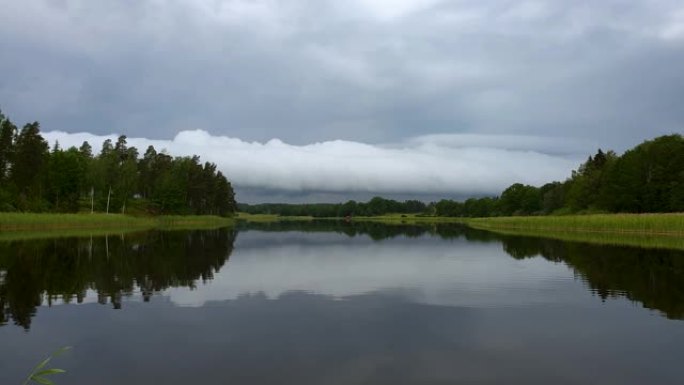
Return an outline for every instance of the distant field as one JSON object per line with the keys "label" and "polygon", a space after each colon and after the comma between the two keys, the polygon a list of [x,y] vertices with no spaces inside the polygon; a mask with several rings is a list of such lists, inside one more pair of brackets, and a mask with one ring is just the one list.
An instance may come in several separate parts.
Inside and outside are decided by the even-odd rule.
{"label": "distant field", "polygon": [[3,234],[9,232],[33,232],[90,229],[104,230],[166,228],[206,227],[211,226],[229,225],[233,223],[234,219],[215,216],[175,216],[141,217],[118,214],[49,214],[27,213],[0,213],[0,230]]}

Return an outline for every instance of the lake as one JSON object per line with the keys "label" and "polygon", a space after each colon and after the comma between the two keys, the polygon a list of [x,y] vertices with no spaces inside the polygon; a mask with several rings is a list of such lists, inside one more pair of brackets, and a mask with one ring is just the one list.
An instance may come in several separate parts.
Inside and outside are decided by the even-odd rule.
{"label": "lake", "polygon": [[611,246],[495,234],[455,225],[412,226],[331,222],[240,223],[236,228],[205,230],[132,233],[103,236],[0,242],[0,384],[19,384],[35,364],[63,345],[74,349],[55,359],[53,365],[69,372],[52,378],[60,385],[121,384],[553,384],[682,384],[684,369],[684,251]]}

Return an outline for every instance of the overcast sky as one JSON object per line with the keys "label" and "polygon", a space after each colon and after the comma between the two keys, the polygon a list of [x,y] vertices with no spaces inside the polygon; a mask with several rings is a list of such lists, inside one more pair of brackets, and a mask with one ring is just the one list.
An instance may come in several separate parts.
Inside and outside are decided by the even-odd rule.
{"label": "overcast sky", "polygon": [[317,0],[110,0],[4,0],[0,18],[0,108],[18,123],[37,120],[61,142],[75,140],[69,134],[85,132],[95,135],[123,134],[143,140],[157,140],[175,154],[189,148],[221,166],[239,189],[288,193],[381,194],[493,194],[512,180],[533,184],[566,177],[577,162],[599,147],[621,151],[651,137],[684,131],[684,6],[681,0],[647,1],[586,0],[557,1]]}

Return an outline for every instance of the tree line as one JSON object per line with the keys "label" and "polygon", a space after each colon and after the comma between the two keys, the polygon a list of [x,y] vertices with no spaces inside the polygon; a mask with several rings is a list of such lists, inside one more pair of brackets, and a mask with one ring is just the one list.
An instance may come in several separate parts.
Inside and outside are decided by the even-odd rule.
{"label": "tree line", "polygon": [[625,212],[636,213],[684,212],[684,138],[678,134],[658,137],[642,143],[619,156],[614,152],[600,150],[589,158],[564,181],[554,181],[540,187],[515,183],[504,190],[499,196],[475,198],[459,201],[445,199],[427,204],[414,200],[401,202],[376,196],[367,202],[350,201],[338,204],[277,204],[239,205],[240,211],[256,214],[277,214],[287,216],[306,215],[316,217],[375,216],[393,213],[431,215],[450,217],[478,217],[583,213],[621,213]]}
{"label": "tree line", "polygon": [[295,204],[273,203],[256,204],[252,205],[248,204],[238,204],[238,210],[242,212],[253,214],[275,214],[285,216],[311,216],[319,218],[326,217],[369,216],[376,216],[391,213],[398,213],[403,214],[414,213],[424,213],[428,206],[423,202],[416,200],[409,200],[401,202],[395,200],[379,197],[375,197],[367,202],[357,202],[351,199],[345,203],[333,204],[329,203],[309,204]]}
{"label": "tree line", "polygon": [[40,133],[39,122],[28,123],[19,129],[7,117],[0,113],[0,211],[43,212],[76,212],[81,211],[117,213],[174,214],[185,214],[230,216],[235,212],[236,206],[233,189],[227,178],[217,169],[215,164],[207,162],[201,164],[199,156],[185,157],[173,157],[164,151],[158,152],[153,146],[149,146],[141,157],[137,148],[128,145],[126,136],[119,136],[115,143],[108,139],[104,141],[99,154],[94,154],[91,146],[86,140],[79,148],[73,147],[62,149],[57,142],[51,149]]}
{"label": "tree line", "polygon": [[614,151],[604,152],[600,149],[583,163],[564,181],[554,181],[539,187],[516,183],[504,190],[499,196],[467,200],[463,202],[448,200],[442,200],[434,204],[434,214],[440,216],[474,217],[587,213],[659,213],[684,211],[684,138],[678,133],[646,141],[627,151],[619,157]]}

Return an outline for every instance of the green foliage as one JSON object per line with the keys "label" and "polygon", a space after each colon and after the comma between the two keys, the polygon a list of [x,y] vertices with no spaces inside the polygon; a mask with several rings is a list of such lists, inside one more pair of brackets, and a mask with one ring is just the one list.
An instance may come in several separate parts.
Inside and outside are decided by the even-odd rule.
{"label": "green foliage", "polygon": [[23,211],[42,211],[45,205],[43,201],[44,185],[44,177],[46,173],[49,153],[48,152],[48,144],[40,135],[40,128],[38,122],[24,125],[14,144],[12,159],[10,170],[10,180],[16,190],[16,207]]}
{"label": "green foliage", "polygon": [[53,376],[51,375],[65,373],[66,371],[62,369],[54,368],[48,368],[47,366],[53,358],[57,357],[61,355],[65,352],[72,348],[68,347],[63,347],[52,354],[37,365],[26,378],[22,385],[27,385],[31,383],[35,383],[43,385],[54,385],[54,382],[46,376]]}
{"label": "green foliage", "polygon": [[594,210],[605,206],[605,200],[613,197],[602,197],[601,191],[611,173],[611,170],[617,158],[614,152],[610,151],[604,154],[600,148],[595,156],[590,156],[586,162],[580,166],[578,170],[573,172],[572,177],[567,183],[567,190],[565,198],[565,205],[576,212],[584,210]]}
{"label": "green foliage", "polygon": [[232,216],[237,208],[233,189],[227,178],[216,169],[216,165],[209,163],[201,164],[198,156],[174,158],[164,152],[158,153],[151,145],[140,160],[137,148],[128,146],[126,136],[120,136],[114,144],[110,139],[104,141],[100,154],[93,156],[91,144],[85,142],[78,148],[61,149],[57,142],[49,152],[48,144],[40,134],[40,125],[36,122],[26,125],[19,133],[9,119],[0,113],[0,211],[45,212],[76,212],[87,207],[82,203],[88,200],[87,211],[114,213],[126,213],[131,206],[138,208],[141,202],[148,204],[143,211],[148,214],[168,214]]}
{"label": "green foliage", "polygon": [[320,218],[363,216],[372,216],[383,215],[389,213],[401,213],[405,214],[414,213],[424,213],[428,207],[425,203],[415,200],[409,200],[402,202],[397,201],[380,197],[375,197],[367,202],[358,202],[351,200],[341,204],[330,204],[326,203],[318,204],[259,204],[255,205],[241,204],[237,207],[239,211],[250,214],[274,214],[284,216],[310,216]]}
{"label": "green foliage", "polygon": [[538,213],[541,209],[542,203],[540,190],[534,186],[524,185],[517,183],[508,188],[502,193],[498,203],[501,214],[506,216],[515,215],[528,215]]}
{"label": "green foliage", "polygon": [[82,155],[74,147],[66,151],[59,150],[53,151],[49,159],[47,191],[47,198],[53,205],[53,211],[60,212],[74,212],[78,210],[79,200],[82,191],[85,184],[86,172],[86,165],[82,159]]}
{"label": "green foliage", "polygon": [[679,135],[669,135],[647,141],[628,151],[622,156],[616,160],[607,179],[602,195],[614,199],[606,199],[606,209],[615,212],[671,212],[684,211],[684,138]]}
{"label": "green foliage", "polygon": [[16,126],[0,112],[0,186],[5,186],[8,181],[10,166],[11,166],[14,150],[14,143],[16,138],[17,130]]}

